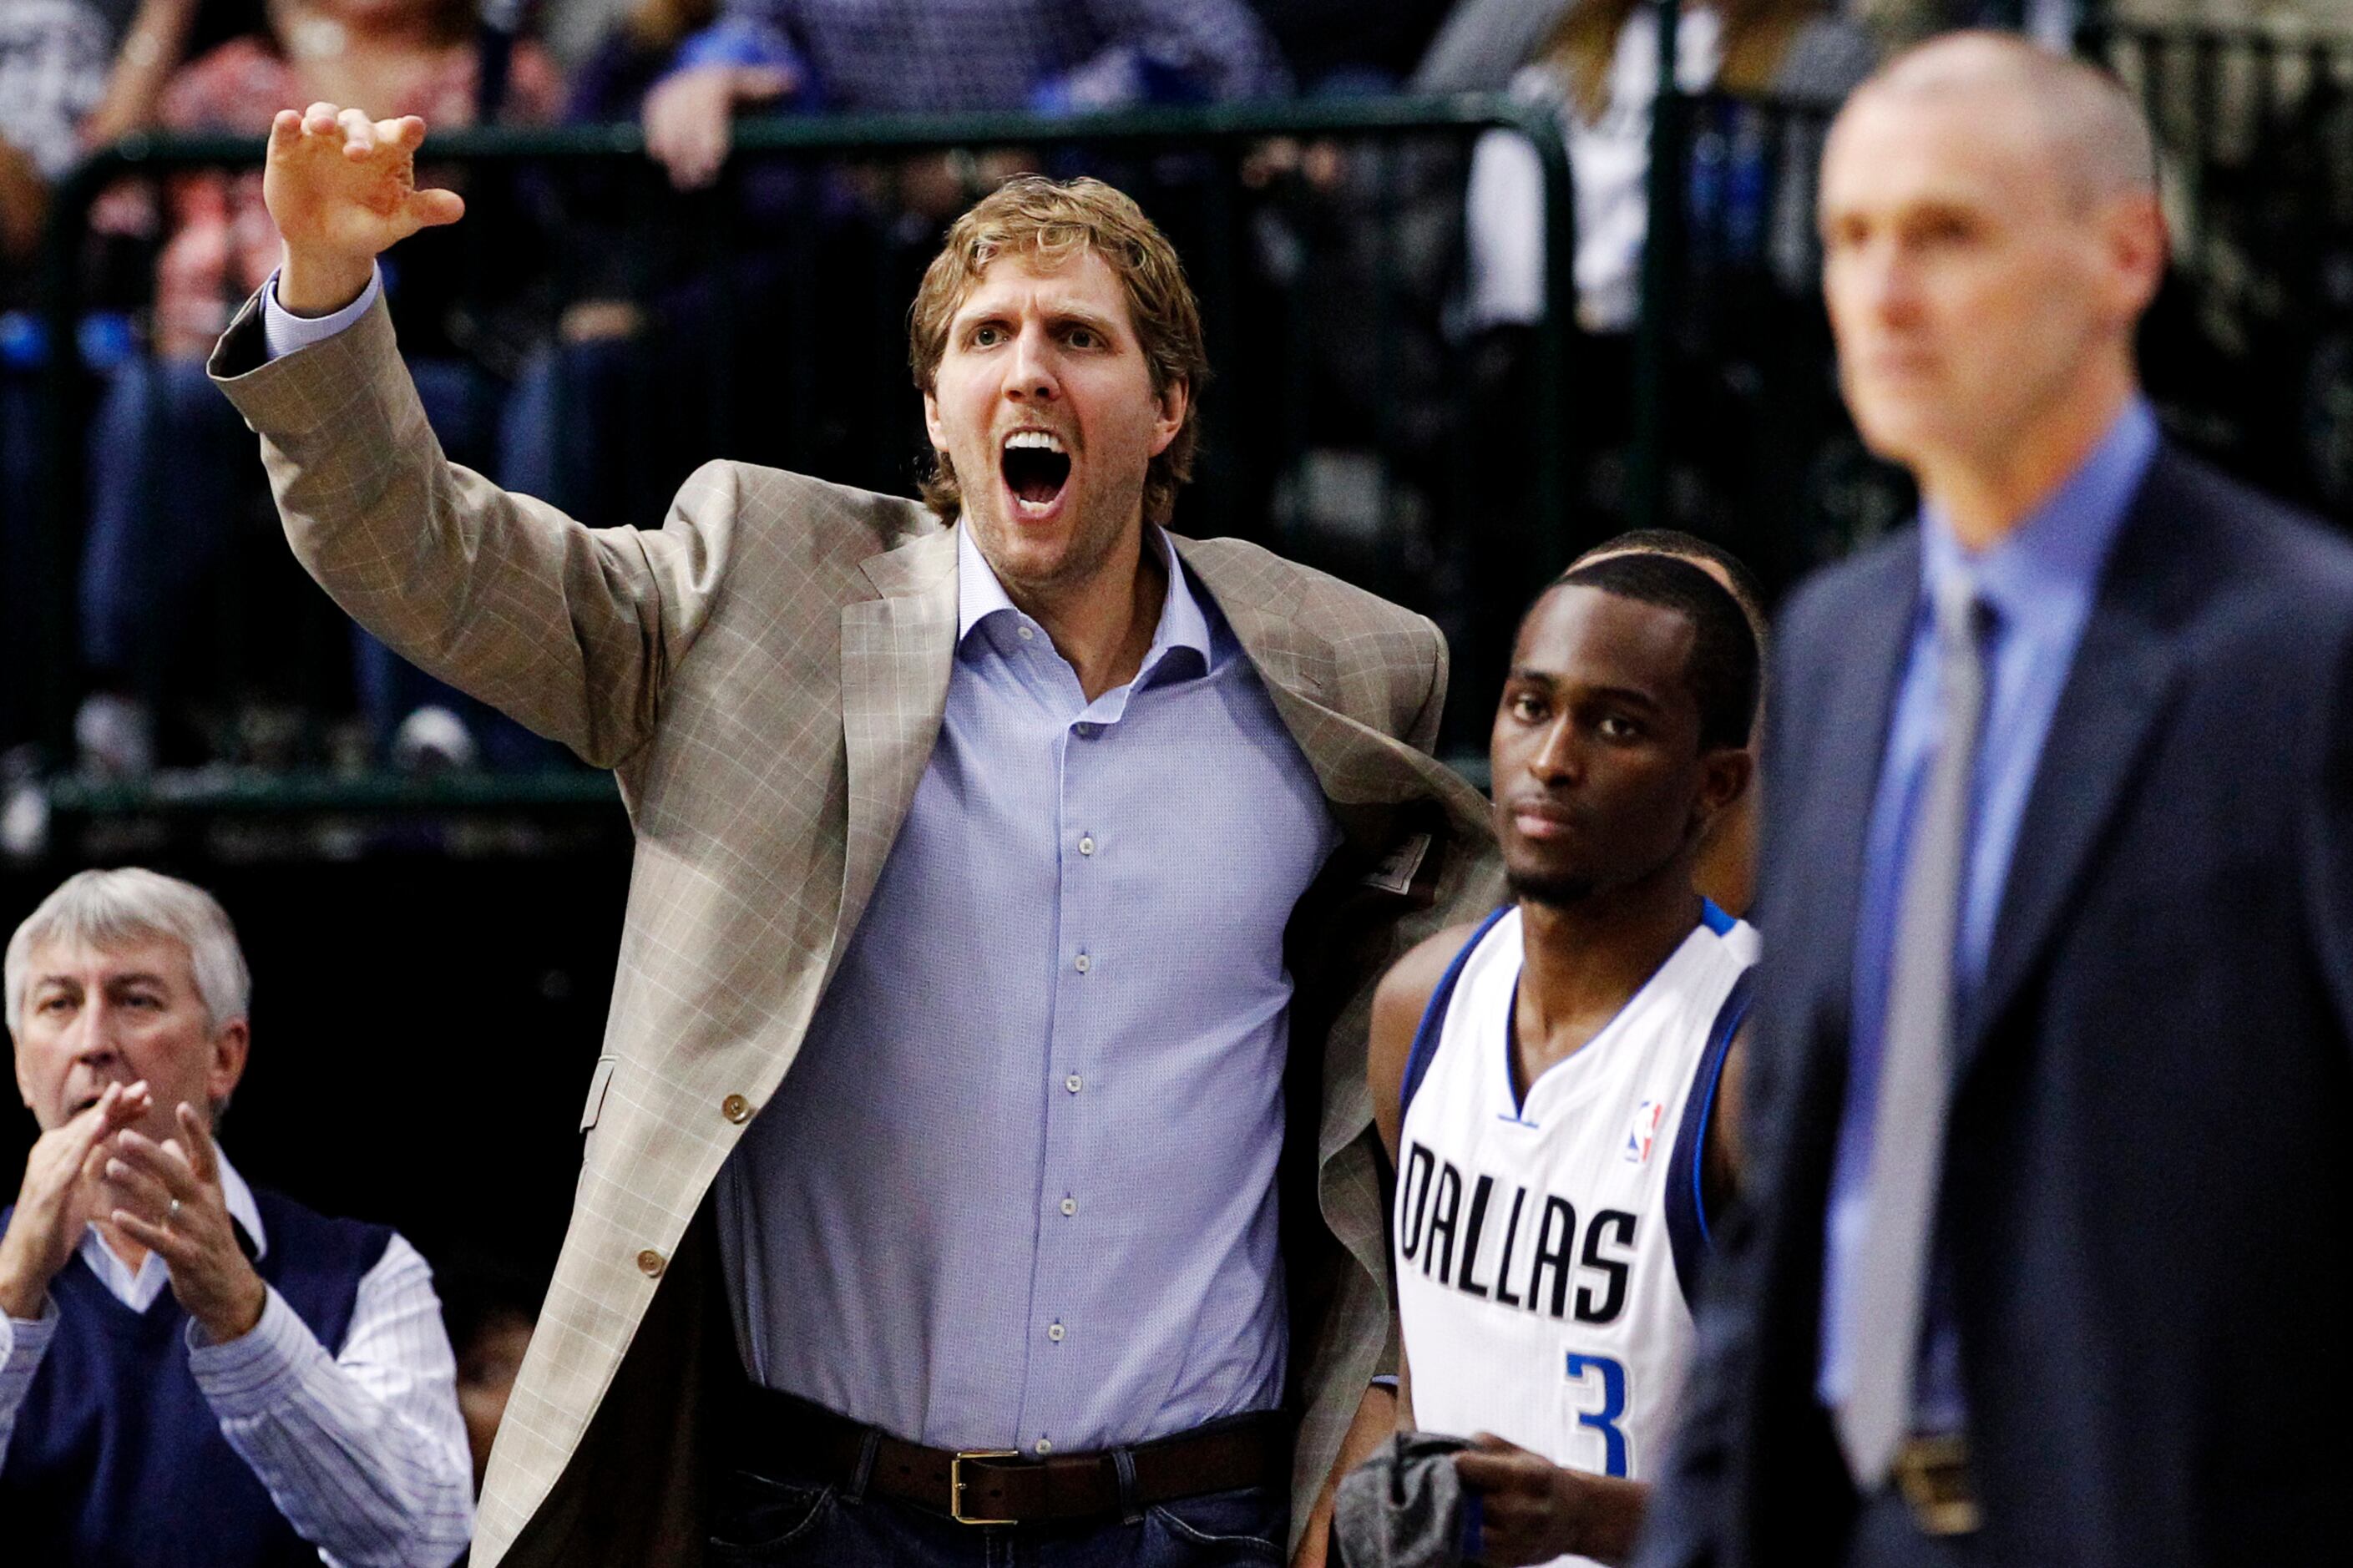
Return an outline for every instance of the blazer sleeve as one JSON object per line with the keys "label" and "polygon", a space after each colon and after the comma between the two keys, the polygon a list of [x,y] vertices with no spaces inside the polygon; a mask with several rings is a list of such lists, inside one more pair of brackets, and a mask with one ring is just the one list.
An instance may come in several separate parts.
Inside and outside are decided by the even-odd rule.
{"label": "blazer sleeve", "polygon": [[300,563],[355,620],[419,668],[569,746],[596,766],[617,765],[652,735],[666,679],[707,619],[729,557],[738,500],[731,465],[709,464],[683,486],[660,530],[589,529],[538,500],[508,492],[447,459],[427,421],[382,299],[346,331],[274,361],[265,360],[258,295],[223,336],[207,369],[257,434],[287,537]]}

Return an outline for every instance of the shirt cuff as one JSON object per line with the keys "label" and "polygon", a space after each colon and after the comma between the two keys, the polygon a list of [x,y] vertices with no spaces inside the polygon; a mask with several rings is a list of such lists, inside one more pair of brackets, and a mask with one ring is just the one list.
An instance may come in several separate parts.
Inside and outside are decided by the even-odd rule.
{"label": "shirt cuff", "polygon": [[263,1313],[254,1328],[237,1339],[216,1345],[206,1341],[193,1319],[185,1329],[192,1375],[217,1415],[225,1420],[258,1416],[282,1404],[288,1390],[300,1385],[303,1363],[326,1353],[307,1327],[273,1287],[269,1287]]}
{"label": "shirt cuff", "polygon": [[45,1297],[40,1317],[27,1321],[0,1313],[0,1384],[20,1374],[27,1378],[37,1366],[59,1325],[60,1311],[54,1299]]}
{"label": "shirt cuff", "polygon": [[358,298],[349,305],[327,316],[312,318],[296,315],[278,302],[279,270],[273,269],[263,288],[262,310],[264,338],[269,359],[278,359],[331,338],[357,321],[372,306],[383,289],[381,268],[372,265],[370,280]]}

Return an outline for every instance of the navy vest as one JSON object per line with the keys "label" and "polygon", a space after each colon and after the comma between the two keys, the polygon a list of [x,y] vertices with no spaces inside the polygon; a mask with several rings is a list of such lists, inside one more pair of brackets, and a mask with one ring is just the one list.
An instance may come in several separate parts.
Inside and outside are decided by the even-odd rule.
{"label": "navy vest", "polygon": [[[59,1312],[58,1327],[22,1406],[0,1476],[0,1562],[80,1568],[319,1568],[319,1551],[298,1537],[251,1469],[227,1442],[189,1368],[185,1313],[167,1288],[143,1314],[115,1299],[78,1253],[49,1286]],[[393,1233],[386,1228],[325,1217],[258,1187],[253,1194],[269,1244],[257,1269],[332,1354],[343,1345],[361,1279],[382,1258]]]}

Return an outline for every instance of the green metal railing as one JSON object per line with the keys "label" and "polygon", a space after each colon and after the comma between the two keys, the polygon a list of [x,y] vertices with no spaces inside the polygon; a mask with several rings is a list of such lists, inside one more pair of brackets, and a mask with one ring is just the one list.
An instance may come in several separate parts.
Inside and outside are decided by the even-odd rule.
{"label": "green metal railing", "polygon": [[[1532,578],[1556,568],[1576,552],[1570,500],[1577,452],[1563,433],[1576,342],[1571,322],[1574,205],[1566,144],[1549,110],[1495,95],[1150,109],[1068,119],[997,112],[927,117],[760,118],[738,121],[727,181],[765,166],[868,163],[909,154],[1014,149],[1041,160],[1128,158],[1167,168],[1187,161],[1207,243],[1185,258],[1205,300],[1213,370],[1222,384],[1250,369],[1216,310],[1247,261],[1249,205],[1262,198],[1237,178],[1245,157],[1273,141],[1330,141],[1346,148],[1463,147],[1493,128],[1520,132],[1536,148],[1544,173],[1549,309],[1538,330],[1534,395],[1525,410],[1535,510],[1547,560],[1529,563]],[[78,272],[91,203],[119,182],[208,169],[253,168],[261,159],[258,139],[137,136],[93,155],[58,190],[43,262],[41,304],[50,350],[41,414],[43,559],[36,562],[46,646],[54,651],[44,729],[55,755],[68,755],[75,684],[71,575],[66,553],[80,503],[73,410],[83,374],[70,347],[89,294]],[[50,798],[62,819],[156,810],[179,814],[264,809],[274,802],[297,809],[411,807],[431,796],[383,780],[285,776],[166,790],[56,783]],[[487,129],[433,133],[421,161],[500,177],[605,171],[646,180],[643,136],[636,124],[553,130]],[[577,794],[581,785],[493,780],[468,787],[470,806],[493,803],[503,790],[519,804],[540,805]],[[1397,306],[1397,212],[1365,214],[1382,227],[1373,288],[1381,310]],[[1383,160],[1376,206],[1411,199],[1411,170],[1401,154]],[[1389,423],[1388,333],[1376,336],[1374,425]],[[723,260],[733,245],[724,202],[714,203],[709,254]],[[485,259],[489,264],[562,270],[561,256]],[[896,364],[904,352],[896,337],[873,344],[873,354]],[[1215,437],[1221,448],[1256,435],[1228,430]],[[1460,212],[1460,184],[1440,197]],[[723,291],[730,269],[713,268]]]}

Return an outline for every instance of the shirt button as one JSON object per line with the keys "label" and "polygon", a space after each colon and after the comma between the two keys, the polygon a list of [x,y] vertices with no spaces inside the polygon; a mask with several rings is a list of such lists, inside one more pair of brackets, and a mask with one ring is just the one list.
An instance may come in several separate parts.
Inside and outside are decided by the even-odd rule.
{"label": "shirt button", "polygon": [[1071,1074],[1064,1079],[1064,1086],[1067,1091],[1074,1095],[1082,1091],[1082,1080],[1080,1075]]}
{"label": "shirt button", "polygon": [[1095,849],[1095,842],[1091,836],[1084,836],[1080,839],[1078,847],[1081,854],[1084,856],[1092,856]]}
{"label": "shirt button", "polygon": [[1073,726],[1075,733],[1081,738],[1092,738],[1094,734],[1097,727],[1092,721],[1080,721]]}
{"label": "shirt button", "polygon": [[649,1248],[641,1251],[637,1258],[637,1265],[641,1273],[649,1279],[659,1279],[666,1268],[666,1259],[660,1251]]}
{"label": "shirt button", "polygon": [[1082,952],[1074,958],[1074,967],[1077,972],[1083,974],[1090,972],[1092,965],[1091,957]]}
{"label": "shirt button", "polygon": [[1076,1215],[1078,1206],[1074,1198],[1067,1196],[1060,1201],[1060,1207],[1061,1214],[1068,1217]]}
{"label": "shirt button", "polygon": [[1027,625],[1018,626],[1018,635],[1020,640],[1027,642],[1034,639],[1034,629]]}
{"label": "shirt button", "polygon": [[1048,1336],[1050,1342],[1060,1342],[1065,1337],[1066,1331],[1063,1325],[1058,1321],[1049,1326]]}
{"label": "shirt button", "polygon": [[739,1125],[747,1121],[752,1114],[752,1105],[746,1098],[739,1094],[731,1094],[723,1100],[721,1109],[723,1115],[729,1122]]}
{"label": "shirt button", "polygon": [[1047,1455],[1051,1453],[1053,1446],[1050,1439],[1041,1437],[1034,1444],[1034,1452],[1041,1456]]}

